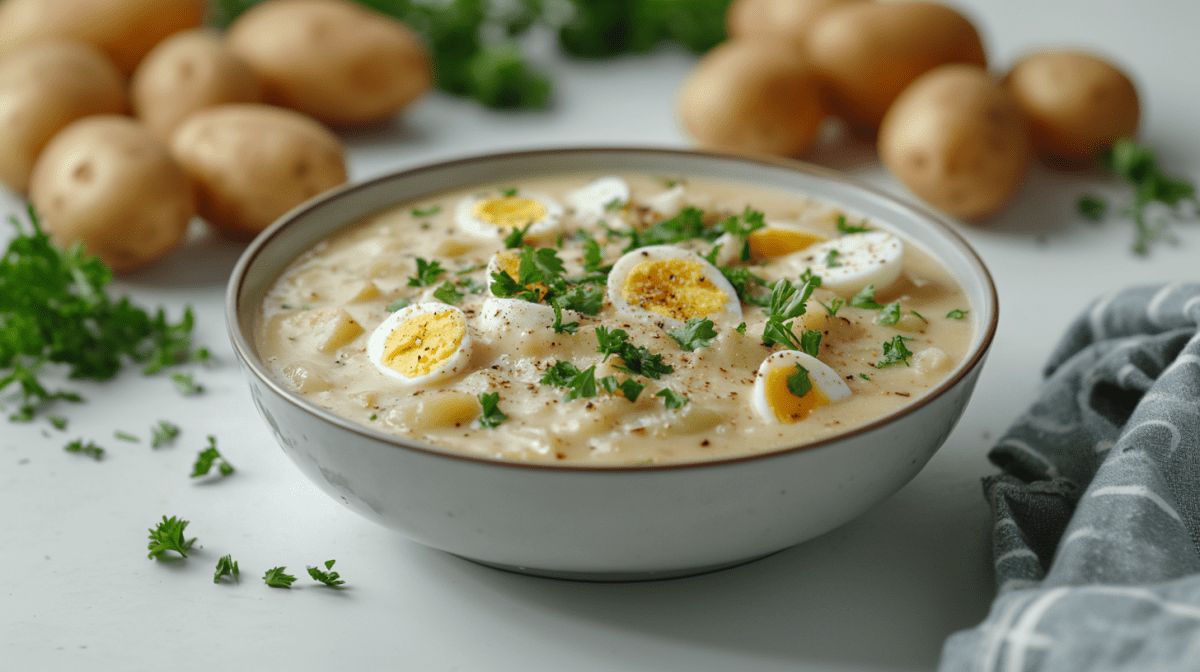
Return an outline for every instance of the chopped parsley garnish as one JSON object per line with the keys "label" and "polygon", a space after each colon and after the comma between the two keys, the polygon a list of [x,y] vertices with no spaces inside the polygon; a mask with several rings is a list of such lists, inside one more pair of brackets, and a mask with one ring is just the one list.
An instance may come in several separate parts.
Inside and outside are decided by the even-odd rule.
{"label": "chopped parsley garnish", "polygon": [[1167,234],[1167,220],[1149,221],[1147,217],[1149,205],[1156,203],[1170,207],[1174,207],[1185,201],[1197,202],[1195,187],[1190,181],[1168,175],[1159,168],[1155,154],[1151,149],[1131,138],[1124,138],[1116,140],[1111,147],[1102,153],[1101,164],[1104,169],[1129,183],[1134,189],[1134,199],[1127,210],[1135,225],[1136,232],[1132,250],[1139,255],[1147,255],[1149,244]]}
{"label": "chopped parsley garnish", "polygon": [[605,211],[612,211],[622,209],[627,203],[618,198],[614,198],[605,205]]}
{"label": "chopped parsley garnish", "polygon": [[883,359],[876,362],[875,367],[879,369],[900,363],[904,363],[907,366],[911,366],[907,360],[913,353],[904,345],[904,341],[909,341],[913,339],[898,335],[889,342],[882,343]]}
{"label": "chopped parsley garnish", "polygon": [[136,443],[140,443],[140,439],[136,436],[122,431],[118,430],[114,432],[114,437],[119,440]]}
{"label": "chopped parsley garnish", "polygon": [[270,569],[266,571],[263,577],[265,584],[271,587],[284,588],[290,588],[291,584],[297,580],[295,576],[286,574],[286,566],[281,566]]}
{"label": "chopped parsley garnish", "polygon": [[400,310],[410,305],[411,302],[407,299],[402,298],[394,301],[387,306],[386,309],[389,312],[395,312]]}
{"label": "chopped parsley garnish", "polygon": [[515,227],[504,237],[505,249],[514,249],[521,248],[524,244],[524,238],[532,226],[532,221],[523,228]]}
{"label": "chopped parsley garnish", "polygon": [[519,191],[516,187],[500,188],[499,190],[500,194],[504,197],[508,198],[515,197]]}
{"label": "chopped parsley garnish", "polygon": [[895,325],[901,317],[900,301],[896,301],[882,306],[880,314],[876,318],[876,323],[880,325],[889,326]]}
{"label": "chopped parsley garnish", "polygon": [[426,209],[412,208],[411,215],[418,218],[429,217],[438,214],[442,209],[440,205],[434,205]]}
{"label": "chopped parsley garnish", "polygon": [[825,258],[825,265],[829,268],[841,267],[843,265],[837,260],[840,255],[839,251],[835,249],[830,249]]}
{"label": "chopped parsley garnish", "polygon": [[479,282],[472,278],[464,278],[458,280],[454,285],[463,289],[472,294],[481,294],[488,288],[484,284]]}
{"label": "chopped parsley garnish", "polygon": [[114,301],[105,292],[113,273],[96,257],[85,255],[79,244],[64,252],[54,246],[30,207],[30,227],[26,227],[14,217],[9,218],[17,232],[0,258],[0,393],[13,385],[19,392],[20,405],[9,420],[30,422],[43,407],[57,400],[77,402],[83,399],[77,392],[49,391],[37,380],[37,373],[46,362],[66,365],[68,378],[106,380],[112,378],[128,360],[144,364],[143,373],[148,375],[172,365],[209,359],[208,350],[193,348],[190,342],[194,319],[189,307],[178,324],[170,324],[161,308],[153,317],[124,297]]}
{"label": "chopped parsley garnish", "polygon": [[104,449],[98,446],[93,442],[90,441],[84,444],[82,439],[78,439],[67,444],[64,448],[67,452],[82,454],[91,457],[97,461],[101,460],[104,454]]}
{"label": "chopped parsley garnish", "polygon": [[664,399],[664,406],[669,410],[675,410],[681,408],[686,405],[689,401],[686,397],[673,391],[669,388],[664,388],[654,395]]}
{"label": "chopped parsley garnish", "polygon": [[174,441],[173,440],[179,435],[180,428],[166,421],[159,421],[158,425],[152,428],[152,434],[151,445],[153,449]]}
{"label": "chopped parsley garnish", "polygon": [[186,558],[189,551],[197,538],[185,539],[184,532],[190,521],[178,519],[173,516],[168,519],[164,514],[162,521],[154,528],[149,528],[148,558],[161,558],[163,554],[169,551],[177,552],[181,557]]}
{"label": "chopped parsley garnish", "polygon": [[554,305],[588,315],[597,315],[602,307],[604,300],[604,291],[598,287],[583,285],[577,285],[553,299]]}
{"label": "chopped parsley garnish", "polygon": [[797,397],[803,397],[810,392],[813,386],[808,370],[799,364],[795,364],[795,371],[786,377],[786,381],[787,387],[790,393]]}
{"label": "chopped parsley garnish", "polygon": [[727,266],[719,266],[718,269],[734,288],[740,300],[744,303],[764,307],[769,304],[769,295],[757,291],[758,289],[766,286],[766,282],[747,268]]}
{"label": "chopped parsley garnish", "polygon": [[495,428],[507,420],[508,416],[498,409],[499,396],[498,392],[477,395],[482,408],[482,413],[479,419],[480,425],[485,428]]}
{"label": "chopped parsley garnish", "polygon": [[430,262],[422,258],[416,258],[417,270],[417,275],[414,277],[409,277],[407,286],[413,287],[432,286],[446,271],[441,266],[440,262],[436,261]]}
{"label": "chopped parsley garnish", "polygon": [[818,301],[826,310],[830,317],[835,317],[840,309],[847,303],[839,297],[834,297],[828,304]]}
{"label": "chopped parsley garnish", "polygon": [[630,344],[628,333],[621,329],[610,330],[600,325],[595,332],[599,345],[596,352],[605,355],[604,362],[611,355],[618,355],[625,365],[614,368],[654,379],[660,379],[662,375],[673,373],[674,367],[662,363],[662,355],[650,352],[647,348]]}
{"label": "chopped parsley garnish", "polygon": [[194,377],[192,373],[175,373],[170,376],[171,381],[175,384],[180,393],[185,396],[192,396],[200,393],[204,390],[203,386],[195,382]]}
{"label": "chopped parsley garnish", "polygon": [[487,268],[488,264],[486,263],[480,263],[478,264],[472,265],[459,270],[455,271],[455,274],[459,276],[465,275],[475,271]]}
{"label": "chopped parsley garnish", "polygon": [[801,339],[797,339],[792,330],[792,320],[805,314],[807,301],[815,289],[820,286],[820,278],[807,272],[800,278],[803,284],[797,289],[790,281],[785,279],[776,283],[771,292],[769,304],[766,309],[767,318],[762,336],[764,345],[783,344],[791,349],[804,351],[816,356],[804,346],[806,345],[811,349],[814,338],[808,334],[816,334],[815,342],[819,347],[820,331],[806,330]]}
{"label": "chopped parsley garnish", "polygon": [[745,334],[747,326],[745,322],[741,322],[735,329],[739,334]]}
{"label": "chopped parsley garnish", "polygon": [[875,297],[876,291],[875,286],[872,284],[867,286],[850,299],[849,305],[853,307],[870,310],[880,310],[885,307],[875,301]]}
{"label": "chopped parsley garnish", "polygon": [[[341,580],[338,572],[334,571],[323,571],[318,567],[306,567],[308,574],[315,580],[322,583],[331,588],[336,588],[341,585],[345,584],[345,581]],[[336,561],[334,560],[329,560],[324,563],[325,570],[331,570]]]}
{"label": "chopped parsley garnish", "polygon": [[819,353],[819,348],[822,338],[822,333],[818,330],[805,330],[802,334],[800,339],[801,351],[813,357],[817,357]]}
{"label": "chopped parsley garnish", "polygon": [[630,237],[630,244],[624,249],[626,253],[638,248],[652,245],[673,244],[689,240],[700,239],[712,242],[725,233],[741,237],[765,226],[762,213],[747,207],[742,214],[728,217],[711,225],[706,222],[704,211],[693,207],[687,207],[671,218],[661,220],[642,231],[632,230],[618,234]]}
{"label": "chopped parsley garnish", "polygon": [[959,309],[950,310],[946,315],[947,318],[959,320],[964,319],[965,317],[970,311],[963,310]]}
{"label": "chopped parsley garnish", "polygon": [[433,292],[433,296],[440,301],[447,304],[454,305],[458,303],[464,298],[465,294],[459,292],[451,282],[446,281],[437,289]]}
{"label": "chopped parsley garnish", "polygon": [[867,226],[865,218],[858,226],[847,224],[846,219],[844,215],[839,215],[836,225],[837,229],[842,235],[847,235],[868,232],[873,230]]}
{"label": "chopped parsley garnish", "polygon": [[1092,195],[1082,195],[1077,202],[1077,209],[1080,215],[1086,219],[1093,222],[1098,222],[1102,220],[1107,213],[1108,207],[1108,202],[1099,197]]}
{"label": "chopped parsley garnish", "polygon": [[921,314],[914,310],[910,310],[911,315],[912,314],[923,321],[923,322],[928,323],[928,320],[921,315]]}
{"label": "chopped parsley garnish", "polygon": [[192,478],[198,478],[207,475],[215,463],[219,460],[218,470],[221,477],[225,477],[231,474],[235,471],[234,467],[221,455],[216,446],[216,438],[210,434],[207,438],[209,443],[209,447],[199,453],[193,467],[193,471],[190,476]]}
{"label": "chopped parsley garnish", "polygon": [[610,393],[616,394],[618,390],[631,402],[636,402],[640,394],[643,390],[645,386],[635,381],[631,378],[618,382],[615,376],[610,375],[598,379],[597,381],[601,388]]}
{"label": "chopped parsley garnish", "polygon": [[613,265],[604,265],[604,251],[596,240],[584,232],[587,237],[583,245],[584,261],[584,270],[589,273],[607,273],[611,271]]}
{"label": "chopped parsley garnish", "polygon": [[52,426],[61,431],[65,431],[69,421],[65,417],[52,415],[47,417]]}
{"label": "chopped parsley garnish", "polygon": [[860,378],[867,381],[870,381],[871,379],[869,375],[863,373],[859,373],[858,376]]}
{"label": "chopped parsley garnish", "polygon": [[667,331],[668,335],[677,342],[684,351],[693,351],[699,348],[709,347],[712,341],[717,335],[712,320],[697,317],[688,319],[683,327]]}
{"label": "chopped parsley garnish", "polygon": [[737,216],[732,216],[720,222],[720,229],[724,232],[739,237],[743,238],[755,231],[765,227],[764,214],[760,211],[754,210],[747,206],[742,214]]}
{"label": "chopped parsley garnish", "polygon": [[563,323],[563,309],[559,302],[555,301],[552,305],[555,317],[552,327],[555,333],[560,334],[564,333],[575,334],[580,326],[578,321]]}
{"label": "chopped parsley garnish", "polygon": [[240,570],[237,562],[232,560],[231,555],[227,555],[220,558],[217,562],[214,574],[213,583],[220,583],[222,578],[229,577],[233,582],[237,583],[240,578]]}
{"label": "chopped parsley garnish", "polygon": [[548,369],[541,379],[540,383],[569,389],[565,400],[570,401],[581,398],[591,398],[596,396],[595,365],[581,372],[571,361],[559,360]]}

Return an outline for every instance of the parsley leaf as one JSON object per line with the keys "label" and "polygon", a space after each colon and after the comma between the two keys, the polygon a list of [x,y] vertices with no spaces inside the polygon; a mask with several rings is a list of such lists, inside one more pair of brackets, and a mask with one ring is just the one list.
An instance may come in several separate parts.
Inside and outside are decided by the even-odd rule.
{"label": "parsley leaf", "polygon": [[914,310],[910,310],[911,315],[912,314],[923,321],[923,322],[928,323],[928,320],[921,315],[921,314]]}
{"label": "parsley leaf", "polygon": [[871,379],[869,375],[863,373],[859,373],[858,376],[860,378],[867,381],[870,381]]}
{"label": "parsley leaf", "polygon": [[434,205],[426,209],[414,208],[411,209],[411,215],[417,218],[430,217],[439,213],[442,209],[440,205]]}
{"label": "parsley leaf", "polygon": [[175,551],[182,557],[186,558],[188,552],[197,538],[185,540],[184,532],[190,521],[178,519],[173,516],[168,519],[164,514],[162,521],[154,528],[149,528],[148,558],[161,558],[166,551]]}
{"label": "parsley leaf", "polygon": [[866,220],[862,221],[861,225],[857,226],[847,224],[846,219],[844,215],[839,215],[836,224],[837,230],[843,235],[848,235],[858,233],[870,232],[872,229],[866,226]]}
{"label": "parsley leaf", "polygon": [[[793,286],[790,280],[785,279],[778,282],[773,287],[766,313],[767,317],[763,333],[763,344],[770,346],[781,343],[794,350],[804,350],[803,341],[797,340],[791,328],[792,320],[806,313],[806,303],[812,293],[820,284],[820,278],[809,274],[807,278],[802,276],[803,283],[799,289]],[[811,340],[811,337],[806,335],[814,330],[806,330],[805,337]],[[818,345],[820,333],[815,331]]]}
{"label": "parsley leaf", "polygon": [[595,365],[581,371],[569,361],[559,360],[551,366],[541,380],[542,383],[567,388],[569,391],[565,398],[566,402],[581,398],[591,398],[597,395],[595,376]]}
{"label": "parsley leaf", "polygon": [[221,477],[225,477],[231,474],[235,471],[234,467],[222,456],[216,447],[216,438],[210,434],[207,438],[209,443],[209,447],[199,453],[196,461],[193,466],[193,471],[190,477],[195,478],[201,477],[207,475],[214,464],[219,460],[218,470]]}
{"label": "parsley leaf", "polygon": [[837,259],[840,255],[839,251],[835,249],[830,249],[825,258],[825,266],[829,268],[841,267],[843,264],[837,261]]}
{"label": "parsley leaf", "polygon": [[176,386],[180,393],[185,396],[192,396],[200,393],[204,390],[203,386],[195,382],[192,373],[175,373],[170,376],[172,381]]}
{"label": "parsley leaf", "polygon": [[265,584],[271,587],[284,588],[290,589],[291,584],[296,581],[296,577],[292,575],[286,574],[286,566],[281,566],[267,570],[263,577]]}
{"label": "parsley leaf", "polygon": [[114,437],[117,439],[129,442],[137,443],[141,441],[137,436],[130,434],[120,430],[114,431]]}
{"label": "parsley leaf", "polygon": [[787,376],[786,381],[787,387],[790,393],[797,397],[804,397],[812,389],[813,385],[808,371],[801,364],[795,364],[795,372]]}
{"label": "parsley leaf", "polygon": [[555,333],[560,334],[564,333],[575,334],[579,327],[579,321],[574,321],[564,324],[562,320],[563,316],[563,308],[559,302],[554,302],[552,305],[555,317],[552,327]]}
{"label": "parsley leaf", "polygon": [[[313,579],[322,583],[331,588],[336,588],[346,583],[342,579],[341,581],[338,572],[332,571],[323,571],[318,567],[306,567],[308,573]],[[336,561],[334,560],[327,560],[324,564],[326,570],[331,570]]]}
{"label": "parsley leaf", "polygon": [[444,303],[454,305],[458,303],[464,298],[465,294],[456,290],[455,286],[451,282],[446,281],[437,289],[433,292],[433,296]]}
{"label": "parsley leaf", "polygon": [[573,310],[586,315],[593,316],[598,314],[603,305],[604,299],[604,293],[602,289],[593,286],[579,285],[572,288],[554,299],[553,304],[563,308]]}
{"label": "parsley leaf", "polygon": [[508,416],[498,409],[499,395],[498,391],[493,393],[488,393],[477,395],[482,408],[482,413],[479,419],[480,425],[485,428],[494,428],[498,426],[508,419]]}
{"label": "parsley leaf", "polygon": [[430,286],[436,282],[446,271],[441,267],[440,262],[436,261],[430,262],[422,258],[416,258],[417,270],[417,275],[408,279],[407,286],[414,287]]}
{"label": "parsley leaf", "polygon": [[745,334],[747,326],[745,322],[741,322],[735,329],[739,334]]}
{"label": "parsley leaf", "polygon": [[971,311],[966,311],[959,309],[955,309],[950,311],[946,314],[946,317],[951,319],[962,320]]}
{"label": "parsley leaf", "polygon": [[1132,250],[1137,254],[1146,255],[1150,244],[1167,233],[1167,221],[1152,222],[1147,220],[1147,207],[1156,202],[1171,208],[1185,201],[1197,202],[1194,184],[1184,179],[1171,176],[1160,170],[1153,150],[1131,138],[1123,138],[1115,141],[1112,146],[1102,153],[1101,164],[1106,171],[1119,177],[1129,183],[1134,189],[1134,201],[1127,209],[1135,225],[1135,239]]}
{"label": "parsley leaf", "polygon": [[683,327],[667,331],[668,335],[677,342],[684,351],[693,351],[699,348],[709,347],[712,340],[718,335],[714,329],[714,322],[706,318],[690,318]]}
{"label": "parsley leaf", "polygon": [[504,237],[505,249],[515,249],[523,247],[524,243],[524,237],[528,232],[532,226],[532,222],[523,228],[515,227]]}
{"label": "parsley leaf", "polygon": [[394,301],[387,306],[386,309],[389,313],[396,312],[410,305],[411,302],[407,299],[402,298]]}
{"label": "parsley leaf", "polygon": [[233,582],[237,583],[240,579],[240,570],[237,562],[232,560],[231,555],[227,555],[220,558],[216,565],[213,581],[215,583],[220,583],[222,578],[226,577],[230,577]]}
{"label": "parsley leaf", "polygon": [[151,445],[153,449],[172,442],[177,437],[180,431],[178,427],[166,421],[159,421],[158,425],[152,428],[152,436]]}
{"label": "parsley leaf", "polygon": [[511,198],[516,196],[519,190],[515,187],[500,188],[499,191],[503,197],[507,198]]}
{"label": "parsley leaf", "polygon": [[818,301],[827,311],[830,317],[835,317],[840,308],[844,306],[846,302],[838,297],[834,297],[828,305]]}
{"label": "parsley leaf", "polygon": [[766,286],[766,281],[745,267],[718,266],[718,269],[734,288],[741,302],[753,305],[764,306],[769,303],[769,296],[761,294],[755,290]]}
{"label": "parsley leaf", "polygon": [[68,424],[67,418],[60,416],[48,416],[47,418],[51,425],[61,431],[65,431]]}
{"label": "parsley leaf", "polygon": [[664,398],[664,406],[669,410],[674,410],[684,407],[689,401],[687,398],[679,394],[668,388],[664,388],[654,395]]}
{"label": "parsley leaf", "polygon": [[882,306],[880,314],[876,317],[875,322],[880,325],[889,326],[895,325],[898,321],[901,315],[900,304],[899,300]]}
{"label": "parsley leaf", "polygon": [[849,305],[858,308],[872,310],[881,310],[884,306],[875,301],[875,295],[876,291],[874,285],[872,284],[867,286],[850,299]]}
{"label": "parsley leaf", "polygon": [[743,238],[756,231],[765,227],[764,214],[747,206],[741,215],[730,217],[722,221],[719,226],[722,231],[731,235]]}
{"label": "parsley leaf", "polygon": [[875,367],[879,369],[900,363],[904,363],[907,366],[911,366],[907,360],[913,353],[904,345],[904,341],[909,341],[913,339],[898,335],[889,342],[882,343],[883,359],[876,362]]}
{"label": "parsley leaf", "polygon": [[822,339],[822,333],[817,330],[806,330],[801,334],[800,345],[800,350],[805,353],[813,357],[818,357],[820,344]]}
{"label": "parsley leaf", "polygon": [[601,388],[610,393],[615,394],[618,390],[631,402],[636,402],[640,394],[643,390],[645,386],[635,381],[631,378],[618,382],[615,376],[610,375],[598,379],[597,381]]}
{"label": "parsley leaf", "polygon": [[97,461],[101,460],[105,451],[94,443],[90,441],[84,444],[82,439],[78,439],[67,444],[64,448],[67,452],[78,453],[91,457]]}
{"label": "parsley leaf", "polygon": [[595,331],[599,345],[597,352],[605,355],[603,362],[607,360],[609,355],[617,355],[624,362],[624,366],[616,366],[617,369],[644,376],[654,379],[660,379],[662,375],[671,373],[675,370],[669,365],[663,364],[661,354],[651,353],[646,347],[632,345],[628,340],[628,333],[621,329],[610,330],[600,325]]}
{"label": "parsley leaf", "polygon": [[589,234],[583,245],[584,263],[584,270],[589,273],[607,273],[611,271],[613,265],[604,265],[604,252],[599,243],[593,238]]}

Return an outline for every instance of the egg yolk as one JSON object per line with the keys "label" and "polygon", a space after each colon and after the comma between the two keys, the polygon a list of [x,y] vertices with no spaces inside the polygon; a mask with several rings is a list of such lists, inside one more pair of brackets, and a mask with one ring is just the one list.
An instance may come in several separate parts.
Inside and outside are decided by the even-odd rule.
{"label": "egg yolk", "polygon": [[382,360],[383,364],[409,378],[414,378],[428,374],[440,366],[458,351],[465,333],[465,323],[457,313],[447,312],[420,314],[402,322],[386,339]]}
{"label": "egg yolk", "polygon": [[477,219],[502,228],[512,228],[521,227],[540,220],[546,217],[547,211],[544,205],[537,200],[523,197],[512,196],[483,200],[475,205],[473,213]]}
{"label": "egg yolk", "polygon": [[763,228],[750,233],[747,238],[751,253],[755,258],[773,258],[786,255],[806,248],[818,242],[825,242],[826,238],[813,234],[786,229],[772,228]]}
{"label": "egg yolk", "polygon": [[787,377],[796,372],[794,367],[779,366],[768,372],[765,383],[765,395],[767,403],[780,423],[792,424],[806,418],[814,409],[832,402],[815,383],[803,397],[798,397],[791,392],[787,384]]}
{"label": "egg yolk", "polygon": [[654,313],[682,321],[719,312],[729,298],[726,293],[712,283],[707,277],[708,268],[700,262],[683,259],[664,259],[641,262],[630,269],[622,288],[622,294],[626,301]]}

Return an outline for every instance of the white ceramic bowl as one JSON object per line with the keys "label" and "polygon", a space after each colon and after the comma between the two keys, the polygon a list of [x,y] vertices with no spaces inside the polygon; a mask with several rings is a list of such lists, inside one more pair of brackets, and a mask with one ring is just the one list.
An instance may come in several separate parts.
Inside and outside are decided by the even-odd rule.
{"label": "white ceramic bowl", "polygon": [[[469,158],[410,170],[347,186],[297,208],[278,220],[248,247],[234,270],[227,291],[227,316],[232,342],[247,375],[254,401],[283,449],[309,479],[355,511],[418,542],[486,564],[539,575],[600,580],[626,580],[678,576],[737,564],[798,544],[848,522],[897,491],[918,473],[951,432],[969,399],[997,326],[997,297],[989,272],[963,239],[938,216],[835,173],[795,162],[659,149],[587,148],[537,151]],[[254,326],[264,293],[288,263],[315,243],[379,210],[430,194],[474,184],[550,173],[632,171],[733,180],[807,194],[862,214],[901,233],[938,257],[960,281],[969,299],[977,330],[967,357],[943,383],[908,406],[851,431],[809,445],[752,456],[701,463],[612,467],[539,465],[478,458],[403,441],[346,420],[305,400],[267,370],[253,341]]]}

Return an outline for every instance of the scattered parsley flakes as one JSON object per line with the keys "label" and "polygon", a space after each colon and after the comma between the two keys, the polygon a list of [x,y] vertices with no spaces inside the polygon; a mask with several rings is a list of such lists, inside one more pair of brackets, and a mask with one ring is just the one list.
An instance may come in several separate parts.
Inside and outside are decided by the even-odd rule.
{"label": "scattered parsley flakes", "polygon": [[591,398],[597,395],[594,365],[581,372],[571,361],[557,360],[546,372],[541,379],[541,383],[569,389],[565,401],[570,401],[581,398]]}
{"label": "scattered parsley flakes", "polygon": [[668,335],[677,342],[684,351],[693,351],[700,348],[709,347],[717,334],[714,328],[714,322],[706,318],[696,318],[688,319],[683,327],[667,331]]}
{"label": "scattered parsley flakes", "polygon": [[875,368],[880,369],[903,362],[906,366],[911,366],[907,360],[913,353],[904,345],[904,341],[910,341],[914,339],[898,335],[889,342],[882,343],[883,359],[876,362]]}
{"label": "scattered parsley flakes", "polygon": [[524,244],[524,238],[532,226],[532,221],[523,228],[515,227],[504,237],[505,249],[513,249],[522,248]]}
{"label": "scattered parsley flakes", "polygon": [[441,212],[441,205],[434,205],[426,209],[414,208],[411,209],[411,216],[418,218],[430,217]]}
{"label": "scattered parsley flakes", "polygon": [[686,405],[689,401],[686,397],[675,392],[669,388],[664,388],[654,395],[664,399],[664,406],[669,410],[675,410],[681,408]]}
{"label": "scattered parsley flakes", "polygon": [[795,364],[795,372],[787,376],[786,381],[787,387],[790,393],[797,397],[803,397],[809,393],[813,386],[809,373],[801,364]]}
{"label": "scattered parsley flakes", "polygon": [[914,310],[909,309],[911,314],[912,314],[923,321],[923,322],[928,323],[928,319],[924,318],[921,314]]}
{"label": "scattered parsley flakes", "polygon": [[186,558],[188,552],[196,540],[196,537],[185,541],[184,532],[190,521],[178,519],[174,516],[168,518],[164,515],[162,521],[154,528],[149,528],[148,558],[154,558],[161,559],[163,554],[168,551],[175,551],[182,557]]}
{"label": "scattered parsley flakes", "polygon": [[196,395],[204,391],[204,387],[194,381],[194,377],[192,373],[174,373],[169,377],[182,395],[187,396]]}
{"label": "scattered parsley flakes", "polygon": [[618,382],[615,376],[610,375],[598,379],[597,382],[604,391],[615,395],[619,390],[624,397],[631,402],[636,402],[645,386],[635,381],[631,378],[626,378],[624,381]]}
{"label": "scattered parsley flakes", "polygon": [[947,318],[959,320],[964,319],[965,317],[970,311],[963,310],[959,309],[950,310],[946,315]]}
{"label": "scattered parsley flakes", "polygon": [[745,322],[741,322],[735,329],[739,334],[745,334],[747,326]]}
{"label": "scattered parsley flakes", "polygon": [[135,443],[140,443],[140,439],[136,436],[125,432],[120,430],[114,431],[114,437],[120,440]]}
{"label": "scattered parsley flakes", "polygon": [[[315,580],[322,583],[331,588],[336,588],[346,583],[340,577],[339,573],[335,571],[323,571],[318,567],[306,567],[308,574]],[[329,560],[324,563],[325,570],[331,570],[336,561],[334,560]]]}
{"label": "scattered parsley flakes", "polygon": [[577,320],[564,324],[562,320],[563,316],[563,310],[560,302],[553,302],[552,307],[554,312],[555,318],[552,328],[556,334],[568,333],[574,335],[580,326]]}
{"label": "scattered parsley flakes", "polygon": [[485,428],[495,428],[507,420],[508,416],[498,409],[499,396],[499,392],[481,394],[477,396],[482,408],[482,413],[479,419],[480,425]]}
{"label": "scattered parsley flakes", "polygon": [[393,313],[409,306],[411,302],[407,299],[402,298],[394,301],[387,306],[386,309],[389,313]]}
{"label": "scattered parsley flakes", "polygon": [[66,417],[54,415],[46,417],[52,426],[61,431],[65,431],[69,422]]}
{"label": "scattered parsley flakes", "polygon": [[208,475],[213,465],[219,460],[218,470],[221,477],[225,477],[232,474],[235,470],[233,466],[221,455],[216,446],[216,441],[215,436],[209,435],[207,439],[209,443],[209,447],[199,453],[193,467],[193,471],[190,477],[197,478]]}
{"label": "scattered parsley flakes", "polygon": [[414,277],[409,277],[407,286],[413,287],[432,286],[446,271],[441,266],[440,262],[436,261],[431,262],[419,257],[415,259],[417,266],[417,275]]}
{"label": "scattered parsley flakes", "polygon": [[834,297],[828,305],[822,302],[818,301],[826,310],[830,317],[836,317],[838,311],[847,303],[839,297]]}
{"label": "scattered parsley flakes", "polygon": [[500,188],[499,191],[503,197],[507,198],[511,198],[517,196],[518,190],[516,187]]}
{"label": "scattered parsley flakes", "polygon": [[82,454],[91,457],[97,461],[101,460],[104,454],[105,450],[91,441],[84,444],[82,439],[78,439],[67,444],[64,448],[67,452]]}
{"label": "scattered parsley flakes", "polygon": [[850,299],[849,305],[856,308],[871,310],[880,310],[885,307],[875,301],[876,290],[874,284],[868,285]]}
{"label": "scattered parsley flakes", "polygon": [[264,581],[268,586],[278,588],[286,588],[290,589],[291,584],[297,580],[295,576],[286,574],[286,566],[281,566],[267,570],[263,577]]}
{"label": "scattered parsley flakes", "polygon": [[172,443],[178,435],[180,431],[178,427],[166,421],[159,421],[158,425],[152,428],[152,435],[151,444],[152,448],[157,448],[168,443]]}
{"label": "scattered parsley flakes", "polygon": [[876,317],[875,322],[880,325],[889,326],[896,325],[901,315],[900,302],[896,301],[885,305],[880,310],[880,314]]}
{"label": "scattered parsley flakes", "polygon": [[226,577],[230,577],[231,581],[235,583],[239,582],[240,578],[240,570],[237,562],[232,560],[231,555],[227,555],[220,558],[217,562],[213,582],[220,583],[222,578]]}
{"label": "scattered parsley flakes", "polygon": [[825,265],[829,268],[841,267],[843,264],[837,261],[838,257],[840,256],[840,252],[835,249],[830,249],[827,254],[825,260]]}
{"label": "scattered parsley flakes", "polygon": [[847,224],[845,215],[839,215],[837,220],[836,227],[839,232],[843,235],[847,235],[872,231],[873,230],[866,225],[866,219],[862,220],[861,224],[857,226]]}
{"label": "scattered parsley flakes", "polygon": [[433,292],[433,296],[443,303],[455,305],[461,301],[466,295],[456,290],[455,285],[446,280],[438,289]]}
{"label": "scattered parsley flakes", "polygon": [[864,380],[869,381],[871,380],[870,376],[864,373],[860,373],[859,372],[858,377]]}
{"label": "scattered parsley flakes", "polygon": [[602,307],[604,300],[604,291],[599,287],[584,285],[577,285],[556,297],[552,303],[557,306],[591,316],[597,315]]}

